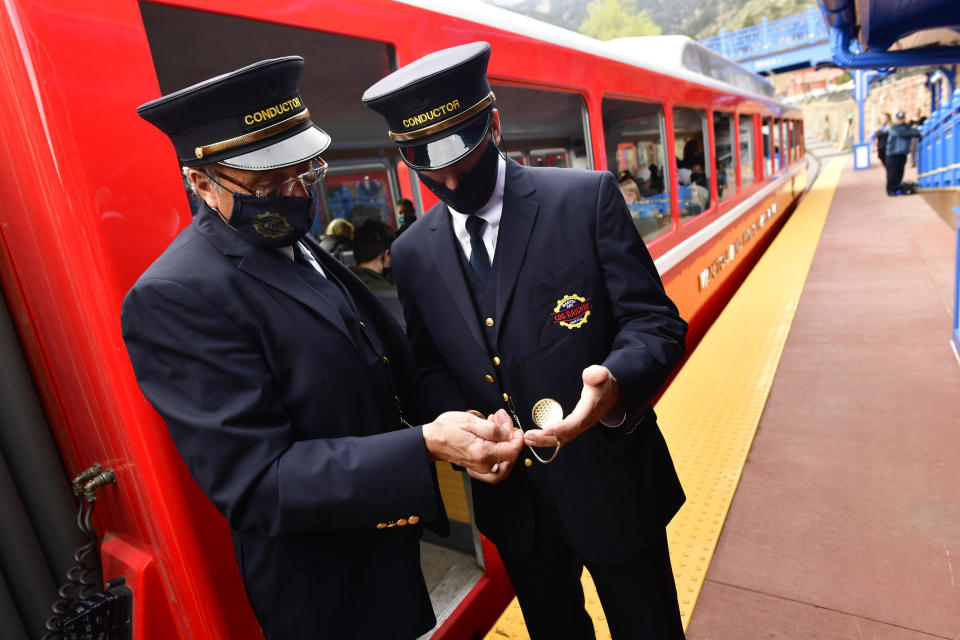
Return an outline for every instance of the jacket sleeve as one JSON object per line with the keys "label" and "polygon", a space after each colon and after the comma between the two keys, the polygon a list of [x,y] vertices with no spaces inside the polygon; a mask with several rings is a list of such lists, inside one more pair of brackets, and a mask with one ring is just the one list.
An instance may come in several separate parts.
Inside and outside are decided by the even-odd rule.
{"label": "jacket sleeve", "polygon": [[213,303],[187,286],[165,280],[142,280],[126,295],[121,316],[123,336],[140,386],[147,399],[165,419],[175,443],[197,483],[235,529],[269,535],[334,531],[375,527],[377,523],[416,515],[425,521],[443,519],[443,508],[437,501],[433,475],[419,427],[360,437],[299,439],[285,410],[259,339],[239,327]]}
{"label": "jacket sleeve", "polygon": [[597,200],[595,241],[597,254],[614,313],[619,325],[610,353],[603,363],[617,379],[623,397],[624,407],[628,415],[637,413],[650,403],[684,355],[687,324],[679,315],[676,307],[666,294],[655,266],[633,222],[613,175],[604,172],[601,177]]}

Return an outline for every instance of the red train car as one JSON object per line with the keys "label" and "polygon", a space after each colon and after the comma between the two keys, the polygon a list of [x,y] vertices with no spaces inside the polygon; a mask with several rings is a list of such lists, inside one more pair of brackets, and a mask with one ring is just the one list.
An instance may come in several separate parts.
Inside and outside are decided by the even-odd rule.
{"label": "red train car", "polygon": [[[437,49],[481,39],[493,44],[489,73],[501,113],[507,150],[518,162],[629,172],[638,185],[629,207],[671,295],[692,325],[691,347],[704,331],[776,231],[805,186],[801,113],[775,101],[769,84],[684,38],[627,39],[604,43],[481,4],[376,0],[165,0],[6,0],[0,14],[0,118],[5,132],[0,167],[0,277],[11,323],[0,311],[0,351],[9,363],[0,398],[18,412],[0,426],[0,506],[8,516],[0,530],[13,552],[0,553],[0,627],[35,638],[72,558],[64,550],[77,544],[67,479],[94,462],[113,470],[117,483],[101,489],[95,518],[104,580],[123,576],[132,594],[133,638],[260,638],[235,562],[225,521],[194,485],[162,422],[139,392],[120,337],[119,308],[126,290],[190,220],[190,210],[169,141],[135,114],[136,106],[163,93],[264,58],[298,53],[307,60],[301,89],[315,121],[334,136],[317,232],[331,219],[377,217],[395,225],[394,201],[408,196],[421,212],[433,203],[387,141],[382,121],[358,101],[363,89],[398,66]],[[463,478],[441,465],[442,490],[455,527],[452,539],[425,542],[425,570],[437,594],[438,638],[471,638],[488,630],[512,594],[495,551],[472,526]]]}

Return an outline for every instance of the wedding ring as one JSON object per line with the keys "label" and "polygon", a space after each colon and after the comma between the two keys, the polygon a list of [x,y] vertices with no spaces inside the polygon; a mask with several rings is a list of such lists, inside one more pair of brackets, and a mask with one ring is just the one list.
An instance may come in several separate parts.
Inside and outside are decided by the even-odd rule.
{"label": "wedding ring", "polygon": [[483,420],[487,419],[486,418],[482,413],[476,410],[470,409],[465,412]]}

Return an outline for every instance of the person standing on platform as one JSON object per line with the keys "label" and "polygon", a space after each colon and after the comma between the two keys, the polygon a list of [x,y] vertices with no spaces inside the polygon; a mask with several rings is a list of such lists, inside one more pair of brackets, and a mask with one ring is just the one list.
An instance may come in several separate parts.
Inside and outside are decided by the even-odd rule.
{"label": "person standing on platform", "polygon": [[463,413],[445,413],[432,422],[412,427],[406,422],[420,416],[421,393],[409,348],[398,325],[364,285],[307,234],[317,210],[316,193],[327,166],[320,157],[331,137],[314,125],[298,91],[303,58],[287,57],[259,62],[143,104],[137,113],[170,137],[199,205],[192,221],[126,294],[121,313],[122,334],[141,390],[166,421],[174,442],[196,482],[229,522],[239,567],[253,609],[268,640],[307,638],[415,638],[436,624],[419,562],[419,538],[424,524],[443,532],[447,524],[431,459],[451,460],[481,475],[504,467],[523,447],[505,414],[491,422]]}
{"label": "person standing on platform", "polygon": [[475,409],[487,414],[507,409],[529,445],[522,463],[487,475],[470,470],[477,527],[497,546],[519,600],[530,636],[535,640],[593,639],[594,635],[580,580],[584,565],[591,571],[613,638],[670,640],[684,637],[664,528],[686,499],[650,404],[683,356],[687,326],[664,291],[656,269],[630,217],[614,175],[608,172],[520,166],[499,150],[502,123],[486,73],[491,47],[483,41],[431,53],[390,74],[364,92],[363,101],[383,116],[403,159],[441,201],[393,244],[392,262],[412,346],[433,410]]}
{"label": "person standing on platform", "polygon": [[881,117],[882,121],[880,127],[871,134],[871,139],[876,141],[878,157],[882,166],[886,167],[886,144],[888,139],[889,131],[891,124],[891,117],[889,113],[883,113]]}
{"label": "person standing on platform", "polygon": [[898,111],[895,116],[894,124],[889,131],[886,150],[886,166],[887,170],[886,191],[888,196],[904,195],[905,192],[914,193],[910,188],[905,189],[902,181],[908,153],[913,139],[921,137],[921,133],[905,123],[905,115],[903,111]]}
{"label": "person standing on platform", "polygon": [[[917,107],[915,118],[908,123],[910,126],[919,130],[921,126],[925,123],[926,118],[922,113],[921,109]],[[917,167],[918,153],[919,139],[915,139],[911,141],[910,159],[912,167]]]}

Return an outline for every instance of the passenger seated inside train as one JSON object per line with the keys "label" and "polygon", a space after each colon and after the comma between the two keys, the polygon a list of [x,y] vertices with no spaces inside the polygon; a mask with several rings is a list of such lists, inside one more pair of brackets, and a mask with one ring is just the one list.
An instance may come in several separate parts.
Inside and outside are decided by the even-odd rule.
{"label": "passenger seated inside train", "polygon": [[652,164],[647,168],[651,171],[650,187],[657,195],[665,192],[666,188],[663,169],[658,165]]}
{"label": "passenger seated inside train", "polygon": [[618,176],[618,180],[621,191],[628,206],[637,203],[641,197],[641,191],[638,184],[628,171],[624,170]]}
{"label": "passenger seated inside train", "polygon": [[336,218],[327,225],[324,233],[319,238],[320,244],[322,248],[342,261],[344,261],[344,252],[350,252],[352,256],[353,247],[352,244],[353,240],[354,228],[350,222],[343,218]]}
{"label": "passenger seated inside train", "polygon": [[680,206],[681,216],[686,217],[697,215],[709,207],[709,192],[700,185],[693,182],[691,169],[681,167],[678,171],[678,194]]}
{"label": "passenger seated inside train", "polygon": [[651,186],[652,172],[648,167],[639,167],[636,172],[635,179],[638,185],[641,197],[647,198],[660,193]]}
{"label": "passenger seated inside train", "polygon": [[[661,225],[660,221],[668,215],[669,199],[656,198],[657,194],[652,192],[647,185],[645,190],[627,170],[618,173],[618,181],[633,222],[642,236],[646,237],[654,234],[659,231]],[[644,196],[645,191],[650,196]]]}
{"label": "passenger seated inside train", "polygon": [[395,236],[393,229],[387,224],[377,219],[369,219],[356,228],[354,235],[354,259],[356,264],[349,267],[371,290],[395,290],[395,285],[389,278],[388,271],[390,267],[390,248]]}

